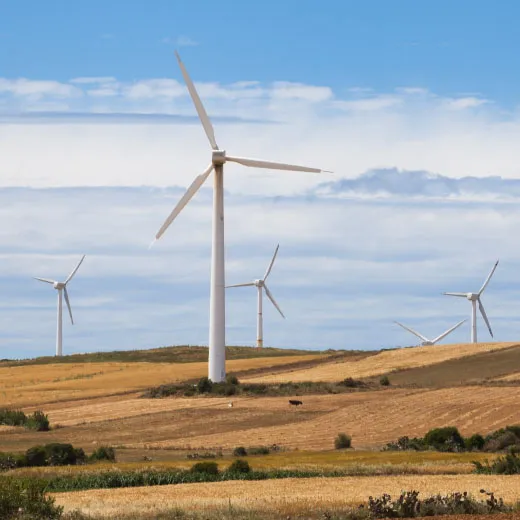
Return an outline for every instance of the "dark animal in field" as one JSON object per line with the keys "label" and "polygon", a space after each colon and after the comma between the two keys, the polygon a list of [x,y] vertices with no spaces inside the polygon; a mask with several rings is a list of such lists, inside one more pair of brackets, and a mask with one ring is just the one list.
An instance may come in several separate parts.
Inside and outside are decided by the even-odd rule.
{"label": "dark animal in field", "polygon": [[299,400],[289,400],[290,405],[298,406],[299,405],[303,405],[303,402]]}

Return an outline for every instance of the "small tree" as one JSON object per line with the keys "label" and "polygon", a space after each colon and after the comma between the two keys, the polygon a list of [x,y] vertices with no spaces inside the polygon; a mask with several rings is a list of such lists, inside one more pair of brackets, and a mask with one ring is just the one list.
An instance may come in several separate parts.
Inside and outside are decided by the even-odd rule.
{"label": "small tree", "polygon": [[217,475],[219,472],[218,468],[218,464],[215,462],[206,461],[208,462],[200,462],[193,465],[189,470],[193,473],[204,473],[212,475]]}
{"label": "small tree", "polygon": [[49,431],[50,427],[48,416],[40,410],[36,410],[31,416],[27,417],[26,426],[29,429],[40,431]]}
{"label": "small tree", "polygon": [[228,472],[235,473],[248,473],[252,470],[248,462],[242,459],[237,459],[229,466],[228,471]]}
{"label": "small tree", "polygon": [[211,380],[207,377],[203,377],[198,381],[197,386],[197,390],[199,394],[210,393],[212,390],[213,384]]}
{"label": "small tree", "polygon": [[388,386],[390,385],[390,381],[387,375],[380,377],[380,385],[383,386]]}
{"label": "small tree", "polygon": [[348,435],[344,433],[339,433],[335,439],[334,443],[335,449],[346,449],[351,447],[351,437]]}
{"label": "small tree", "polygon": [[239,457],[246,456],[247,456],[247,452],[245,448],[246,447],[241,446],[239,447],[234,448],[233,452],[233,456]]}

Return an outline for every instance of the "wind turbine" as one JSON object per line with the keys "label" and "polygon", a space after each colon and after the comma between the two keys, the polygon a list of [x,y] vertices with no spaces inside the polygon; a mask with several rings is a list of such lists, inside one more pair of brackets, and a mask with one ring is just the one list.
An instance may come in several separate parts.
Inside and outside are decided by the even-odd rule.
{"label": "wind turbine", "polygon": [[462,320],[454,326],[449,329],[434,339],[430,340],[418,332],[396,321],[394,322],[406,330],[423,340],[420,346],[430,346],[434,345],[460,326],[467,320]]}
{"label": "wind turbine", "polygon": [[223,171],[225,162],[233,162],[250,167],[319,173],[326,170],[227,155],[226,151],[220,148],[217,144],[213,127],[191,79],[177,51],[176,57],[190,95],[212,149],[211,161],[203,173],[196,177],[157,233],[154,242],[159,239],[208,178],[214,171],[212,247],[210,294],[209,347],[209,356],[208,377],[214,382],[219,382],[225,380],[225,266],[224,243],[224,208]]}
{"label": "wind turbine", "polygon": [[60,282],[48,279],[35,277],[35,279],[46,283],[52,284],[54,288],[58,291],[57,318],[57,327],[56,350],[56,356],[62,356],[62,307],[63,293],[67,305],[72,325],[74,323],[70,303],[67,290],[67,285],[71,280],[78,270],[86,255],[83,255],[79,262],[64,282]]}
{"label": "wind turbine", "polygon": [[263,291],[264,289],[267,296],[283,318],[285,319],[285,316],[265,283],[271,271],[279,249],[279,245],[277,245],[273,257],[262,279],[257,279],[252,282],[227,286],[226,288],[253,286],[257,286],[258,296],[258,304],[257,327],[257,348],[263,348],[263,315],[262,311],[263,297]]}
{"label": "wind turbine", "polygon": [[454,296],[467,298],[472,303],[471,328],[471,343],[477,343],[477,325],[476,304],[478,303],[481,314],[488,328],[491,338],[493,335],[489,321],[480,298],[488,284],[499,263],[499,260],[497,260],[490,273],[481,288],[477,293],[463,293],[445,292],[444,295]]}

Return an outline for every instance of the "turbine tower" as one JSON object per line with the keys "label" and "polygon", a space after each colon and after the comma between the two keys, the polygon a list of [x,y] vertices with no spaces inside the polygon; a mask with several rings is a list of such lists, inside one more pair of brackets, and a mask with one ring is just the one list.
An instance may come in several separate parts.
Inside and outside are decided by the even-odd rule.
{"label": "turbine tower", "polygon": [[279,245],[277,245],[273,257],[262,279],[257,279],[252,282],[227,286],[226,288],[253,286],[257,286],[258,296],[257,332],[257,348],[263,348],[263,314],[262,312],[263,296],[264,289],[267,296],[283,318],[285,319],[285,316],[265,283],[271,271],[279,249]]}
{"label": "turbine tower", "polygon": [[418,337],[422,340],[421,346],[430,346],[434,345],[460,326],[467,320],[462,320],[454,326],[449,329],[434,339],[430,340],[418,332],[396,321],[394,322],[406,330]]}
{"label": "turbine tower", "polygon": [[480,312],[488,328],[491,338],[493,335],[488,318],[480,298],[488,284],[498,265],[499,260],[497,260],[490,273],[481,288],[477,293],[462,293],[446,292],[445,295],[467,298],[472,303],[471,326],[471,343],[477,343],[477,319],[476,306],[478,302]]}
{"label": "turbine tower", "polygon": [[62,305],[63,295],[64,295],[72,324],[74,324],[70,303],[67,290],[67,285],[71,280],[78,270],[86,255],[83,255],[79,262],[64,282],[60,282],[48,279],[35,277],[35,279],[46,283],[52,284],[54,288],[58,291],[57,316],[57,327],[56,350],[56,356],[62,356]]}
{"label": "turbine tower", "polygon": [[222,382],[225,378],[225,265],[224,242],[224,197],[223,180],[224,164],[228,161],[251,167],[282,170],[321,173],[321,169],[233,156],[229,155],[217,145],[213,127],[192,81],[177,52],[176,56],[183,76],[196,110],[212,149],[211,161],[203,173],[196,177],[157,233],[154,242],[160,238],[166,230],[208,178],[213,171],[214,173],[212,240],[211,277],[210,294],[209,347],[209,356],[208,377],[214,382]]}

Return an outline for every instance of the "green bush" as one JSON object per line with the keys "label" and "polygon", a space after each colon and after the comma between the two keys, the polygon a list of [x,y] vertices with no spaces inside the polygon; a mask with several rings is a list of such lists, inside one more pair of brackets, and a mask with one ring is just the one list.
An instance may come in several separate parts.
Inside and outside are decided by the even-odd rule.
{"label": "green bush", "polygon": [[424,438],[424,443],[429,446],[439,451],[451,452],[462,451],[465,447],[464,440],[456,427],[445,427],[441,428],[436,428],[429,431]]}
{"label": "green bush", "polygon": [[348,435],[344,433],[339,433],[335,439],[334,441],[334,445],[335,449],[343,449],[350,448],[351,446],[351,437]]}
{"label": "green bush", "polygon": [[198,382],[196,386],[198,393],[202,394],[206,393],[210,393],[212,391],[213,385],[212,381],[207,377],[202,377]]}
{"label": "green bush", "polygon": [[252,470],[248,462],[242,459],[237,459],[229,466],[228,471],[228,472],[235,473],[248,473]]}
{"label": "green bush", "polygon": [[239,457],[246,456],[247,456],[247,452],[245,448],[241,446],[239,447],[234,448],[233,452],[233,456]]}
{"label": "green bush", "polygon": [[199,462],[195,464],[190,468],[190,472],[195,473],[203,473],[211,475],[216,475],[219,473],[218,466],[217,462],[211,462],[207,461],[205,462]]}
{"label": "green bush", "polygon": [[22,481],[2,477],[0,480],[0,519],[5,520],[25,519],[30,520],[56,520],[62,517],[63,507],[55,505],[55,498],[45,496],[45,482],[34,479],[26,479]]}
{"label": "green bush", "polygon": [[44,446],[48,465],[52,466],[75,465],[78,460],[78,454],[84,461],[85,455],[82,449],[81,451],[75,449],[71,444],[63,443],[52,443]]}
{"label": "green bush", "polygon": [[503,474],[507,475],[520,474],[520,457],[515,453],[510,453],[502,457],[496,459],[491,463],[487,462],[484,464],[474,461],[473,463],[475,467],[475,472],[481,474]]}
{"label": "green bush", "polygon": [[106,446],[100,446],[90,455],[89,460],[94,462],[95,461],[105,461],[116,462],[116,454],[114,448]]}
{"label": "green bush", "polygon": [[384,375],[386,376],[382,376],[379,381],[381,386],[388,386],[390,385],[390,381],[388,377],[388,376]]}
{"label": "green bush", "polygon": [[465,439],[464,438],[464,442],[466,450],[471,451],[478,451],[482,450],[485,444],[485,440],[483,436],[479,434],[475,434]]}
{"label": "green bush", "polygon": [[0,410],[0,425],[17,426],[24,426],[27,420],[27,418],[24,412],[20,410],[11,410],[4,408]]}
{"label": "green bush", "polygon": [[26,428],[37,431],[49,431],[50,427],[48,416],[43,413],[43,412],[39,410],[34,412],[31,416],[28,416],[25,424]]}
{"label": "green bush", "polygon": [[26,466],[31,467],[45,466],[48,464],[47,459],[47,453],[44,446],[35,446],[28,449],[25,454]]}
{"label": "green bush", "polygon": [[238,379],[235,375],[229,374],[226,377],[226,383],[230,385],[239,385],[239,381]]}
{"label": "green bush", "polygon": [[427,447],[424,442],[423,438],[413,438],[411,440],[408,436],[404,436],[394,441],[386,444],[382,449],[382,451],[406,451],[410,450],[419,451],[423,451],[427,449]]}

